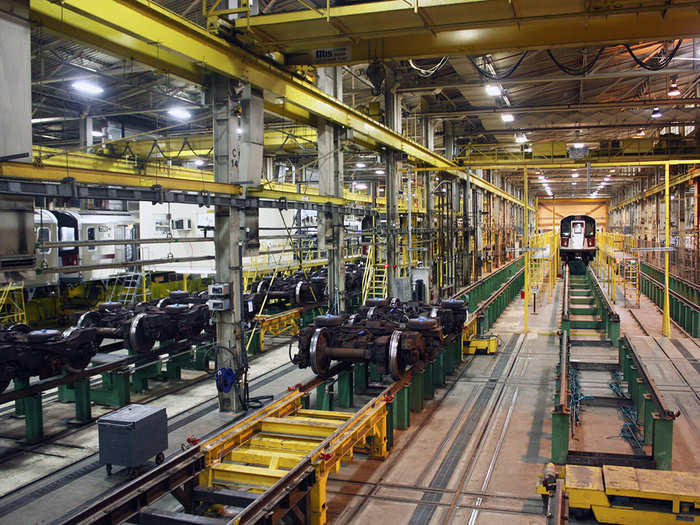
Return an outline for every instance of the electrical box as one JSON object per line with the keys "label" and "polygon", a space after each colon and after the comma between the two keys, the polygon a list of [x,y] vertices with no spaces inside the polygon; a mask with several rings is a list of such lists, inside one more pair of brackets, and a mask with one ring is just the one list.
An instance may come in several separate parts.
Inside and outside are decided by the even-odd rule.
{"label": "electrical box", "polygon": [[131,404],[104,416],[97,420],[99,440],[100,463],[107,465],[118,465],[132,468],[142,465],[168,448],[168,436],[166,408],[148,405]]}
{"label": "electrical box", "polygon": [[211,311],[226,311],[231,310],[231,283],[214,283],[208,286],[209,299],[206,303]]}

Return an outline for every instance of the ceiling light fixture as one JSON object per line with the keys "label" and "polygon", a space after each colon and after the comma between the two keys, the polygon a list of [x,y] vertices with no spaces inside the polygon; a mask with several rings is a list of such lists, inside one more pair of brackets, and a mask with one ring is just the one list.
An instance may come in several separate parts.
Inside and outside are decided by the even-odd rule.
{"label": "ceiling light fixture", "polygon": [[573,146],[576,149],[583,149],[585,146],[585,144],[583,143],[574,143]]}
{"label": "ceiling light fixture", "polygon": [[237,130],[237,134],[240,135],[244,132],[243,131],[242,128],[238,127]]}
{"label": "ceiling light fixture", "polygon": [[514,121],[514,117],[512,114],[508,113],[504,113],[500,115],[503,122],[512,122]]}
{"label": "ceiling light fixture", "polygon": [[579,176],[580,175],[576,172],[575,172],[571,174],[572,178],[578,178]]}
{"label": "ceiling light fixture", "polygon": [[357,168],[365,168],[366,166],[366,164],[362,162],[357,162],[356,165]]}
{"label": "ceiling light fixture", "polygon": [[539,180],[543,180],[546,178],[542,175],[541,175],[539,176],[538,177]]}
{"label": "ceiling light fixture", "polygon": [[496,85],[487,84],[486,86],[485,84],[485,90],[488,96],[500,96],[502,93],[500,87]]}
{"label": "ceiling light fixture", "polygon": [[204,160],[200,159],[196,159],[194,162],[195,165],[198,166],[202,166],[204,164]]}
{"label": "ceiling light fixture", "polygon": [[375,174],[379,175],[383,175],[385,174],[385,170],[381,169],[377,169],[376,171],[375,169]]}
{"label": "ceiling light fixture", "polygon": [[102,131],[94,130],[91,133],[92,137],[99,138],[100,138],[104,137],[104,133]]}
{"label": "ceiling light fixture", "polygon": [[678,86],[677,80],[677,76],[672,76],[671,79],[671,83],[669,88],[667,94],[669,97],[673,97],[680,96],[681,92]]}
{"label": "ceiling light fixture", "polygon": [[80,80],[73,83],[72,87],[76,90],[89,95],[98,95],[103,93],[104,89],[100,86],[94,83],[84,80]]}
{"label": "ceiling light fixture", "polygon": [[651,113],[651,118],[661,118],[663,115],[658,106],[657,106],[655,107],[654,107]]}
{"label": "ceiling light fixture", "polygon": [[179,107],[173,107],[168,110],[168,114],[174,118],[181,120],[189,120],[192,116],[190,112],[183,108]]}
{"label": "ceiling light fixture", "polygon": [[363,190],[367,189],[367,184],[363,183],[357,183],[356,186],[357,189]]}
{"label": "ceiling light fixture", "polygon": [[518,134],[515,135],[515,142],[521,144],[527,142],[527,138],[525,134],[516,135]]}
{"label": "ceiling light fixture", "polygon": [[570,184],[575,185],[578,183],[574,181]]}
{"label": "ceiling light fixture", "polygon": [[608,182],[610,181],[610,177],[606,177],[602,180],[604,180],[604,182]]}

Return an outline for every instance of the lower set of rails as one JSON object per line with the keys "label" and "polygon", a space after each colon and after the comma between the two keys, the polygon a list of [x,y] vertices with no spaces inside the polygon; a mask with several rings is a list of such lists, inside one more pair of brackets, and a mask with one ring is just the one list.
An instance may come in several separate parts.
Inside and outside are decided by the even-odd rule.
{"label": "lower set of rails", "polygon": [[[327,522],[326,483],[329,475],[360,454],[372,458],[386,458],[394,444],[394,430],[409,428],[412,412],[422,411],[424,400],[434,398],[436,387],[445,385],[446,379],[470,352],[470,342],[483,336],[483,328],[495,320],[493,312],[502,311],[520,289],[523,276],[522,260],[517,259],[509,272],[484,278],[498,278],[500,283],[491,285],[493,293],[473,307],[461,333],[447,338],[438,354],[429,362],[419,362],[404,372],[401,378],[386,386],[367,363],[340,363],[333,365],[327,379],[317,378],[297,386],[268,405],[222,432],[171,458],[164,463],[98,501],[84,506],[61,523],[119,523],[138,516],[139,523],[305,523],[322,524]],[[161,509],[154,503],[166,494],[172,494],[182,506],[182,511],[174,512]],[[351,408],[357,395],[367,401],[356,411],[332,410],[334,404],[341,408]],[[315,390],[316,407],[312,409],[309,403]],[[476,283],[460,293],[467,293],[481,283]],[[215,508],[221,513],[217,516],[210,514]]]}
{"label": "lower set of rails", "polygon": [[[684,435],[693,425],[679,433],[677,419],[683,417],[692,419],[700,410],[700,345],[697,340],[688,338],[672,339],[641,336],[619,336],[619,319],[592,269],[588,268],[585,276],[571,275],[567,267],[564,276],[564,302],[560,343],[560,355],[552,416],[552,461],[562,467],[550,464],[538,491],[549,504],[548,524],[569,524],[569,510],[575,518],[596,520],[601,523],[632,524],[657,523],[700,522],[700,473],[672,471],[674,436],[686,442],[694,437]],[[626,438],[633,450],[631,454],[609,454],[569,449],[569,443],[580,423],[579,410],[585,406],[615,406],[627,416],[620,435]],[[613,381],[609,384],[616,396],[587,396],[579,389],[578,374],[586,370],[610,372]],[[578,346],[597,349],[608,347],[612,358],[597,362],[580,352],[573,359],[572,350]],[[579,329],[596,330],[576,337]],[[580,338],[593,335],[588,341]]]}

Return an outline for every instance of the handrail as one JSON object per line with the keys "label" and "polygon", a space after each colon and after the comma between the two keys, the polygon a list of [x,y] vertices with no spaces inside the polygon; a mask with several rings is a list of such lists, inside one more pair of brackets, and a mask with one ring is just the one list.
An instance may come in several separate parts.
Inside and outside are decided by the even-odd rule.
{"label": "handrail", "polygon": [[554,407],[558,413],[569,414],[569,404],[568,400],[569,394],[568,376],[569,358],[569,344],[568,333],[566,330],[562,330],[560,334],[560,368],[559,372],[560,380],[558,404]]}
{"label": "handrail", "polygon": [[569,274],[570,270],[567,264],[564,271],[564,286],[563,295],[562,320],[565,321],[569,319],[569,295],[570,291]]}
{"label": "handrail", "polygon": [[611,321],[615,321],[619,322],[619,317],[608,297],[600,284],[599,280],[592,267],[589,266],[588,269],[590,273],[592,282],[597,289],[602,302],[604,307],[608,312],[608,316]]}
{"label": "handrail", "polygon": [[502,272],[507,270],[513,265],[524,258],[524,255],[520,255],[507,264],[501,267],[495,271],[461,289],[451,297],[456,298],[462,295],[467,294],[483,283],[487,279],[494,277]]}

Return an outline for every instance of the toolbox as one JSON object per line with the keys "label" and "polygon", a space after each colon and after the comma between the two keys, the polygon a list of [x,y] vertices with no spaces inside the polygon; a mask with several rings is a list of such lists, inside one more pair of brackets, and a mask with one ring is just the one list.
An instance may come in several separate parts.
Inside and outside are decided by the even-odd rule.
{"label": "toolbox", "polygon": [[97,420],[99,439],[100,462],[106,465],[109,475],[112,465],[124,466],[132,469],[146,463],[150,458],[155,458],[157,465],[164,460],[164,452],[168,447],[168,436],[166,408],[148,405],[131,404],[102,417]]}

